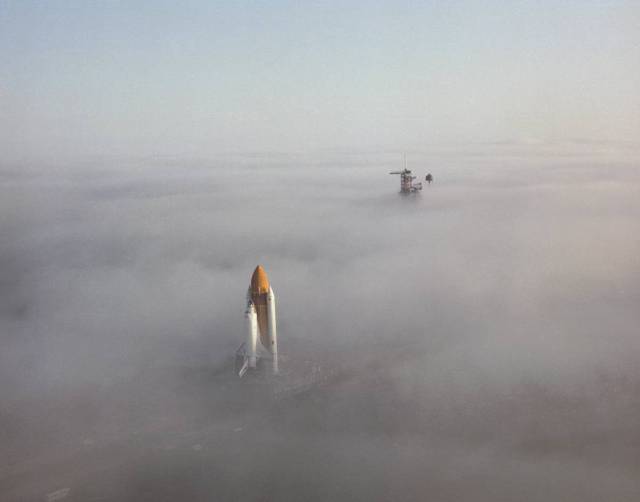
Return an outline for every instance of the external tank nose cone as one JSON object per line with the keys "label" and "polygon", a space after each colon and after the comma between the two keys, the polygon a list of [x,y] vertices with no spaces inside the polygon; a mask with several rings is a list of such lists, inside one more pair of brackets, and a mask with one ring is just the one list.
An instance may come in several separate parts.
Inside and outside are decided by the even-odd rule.
{"label": "external tank nose cone", "polygon": [[251,294],[259,294],[268,293],[270,287],[268,278],[266,273],[262,266],[258,265],[254,271],[251,280]]}

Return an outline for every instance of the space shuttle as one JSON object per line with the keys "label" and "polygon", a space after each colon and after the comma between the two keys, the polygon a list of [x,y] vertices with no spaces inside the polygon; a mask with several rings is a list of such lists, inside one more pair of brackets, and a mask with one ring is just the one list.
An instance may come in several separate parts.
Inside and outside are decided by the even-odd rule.
{"label": "space shuttle", "polygon": [[[238,372],[239,376],[243,376],[246,372],[257,368],[261,350],[257,340],[270,356],[272,364],[272,370],[274,374],[278,374],[278,355],[276,309],[275,296],[266,273],[262,266],[258,265],[253,272],[246,297],[245,321],[246,329],[246,340],[244,344],[244,352],[243,359]],[[268,359],[267,356],[261,359]]]}

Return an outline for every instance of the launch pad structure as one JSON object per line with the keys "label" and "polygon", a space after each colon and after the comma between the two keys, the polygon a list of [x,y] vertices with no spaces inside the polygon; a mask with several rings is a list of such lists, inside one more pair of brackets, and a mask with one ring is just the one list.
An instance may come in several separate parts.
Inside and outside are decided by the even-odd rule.
{"label": "launch pad structure", "polygon": [[407,169],[406,156],[404,156],[404,169],[401,171],[393,171],[388,174],[395,175],[400,175],[400,194],[409,194],[416,193],[422,190],[422,182],[414,183],[416,176],[413,176],[411,170]]}

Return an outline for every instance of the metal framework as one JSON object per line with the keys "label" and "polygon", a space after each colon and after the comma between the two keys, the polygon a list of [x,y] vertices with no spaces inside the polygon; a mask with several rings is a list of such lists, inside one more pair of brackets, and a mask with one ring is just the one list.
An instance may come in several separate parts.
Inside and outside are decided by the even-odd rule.
{"label": "metal framework", "polygon": [[414,183],[416,176],[413,176],[411,170],[407,169],[406,155],[404,155],[404,169],[401,171],[394,171],[389,174],[396,175],[400,175],[400,194],[407,194],[416,193],[422,190],[422,182]]}
{"label": "metal framework", "polygon": [[414,183],[416,176],[412,176],[412,171],[405,168],[403,171],[398,171],[390,172],[390,174],[395,175],[400,175],[400,193],[405,194],[415,193],[422,190],[422,183]]}

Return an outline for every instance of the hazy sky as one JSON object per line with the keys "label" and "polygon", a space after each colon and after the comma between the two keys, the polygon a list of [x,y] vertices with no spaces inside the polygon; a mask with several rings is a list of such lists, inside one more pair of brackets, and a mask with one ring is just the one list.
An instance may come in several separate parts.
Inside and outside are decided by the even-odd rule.
{"label": "hazy sky", "polygon": [[334,2],[222,2],[0,1],[0,148],[4,160],[94,154],[209,154],[221,151],[298,150],[333,148],[405,148],[428,143],[468,141],[564,141],[568,140],[627,141],[640,137],[640,5],[632,1]]}

